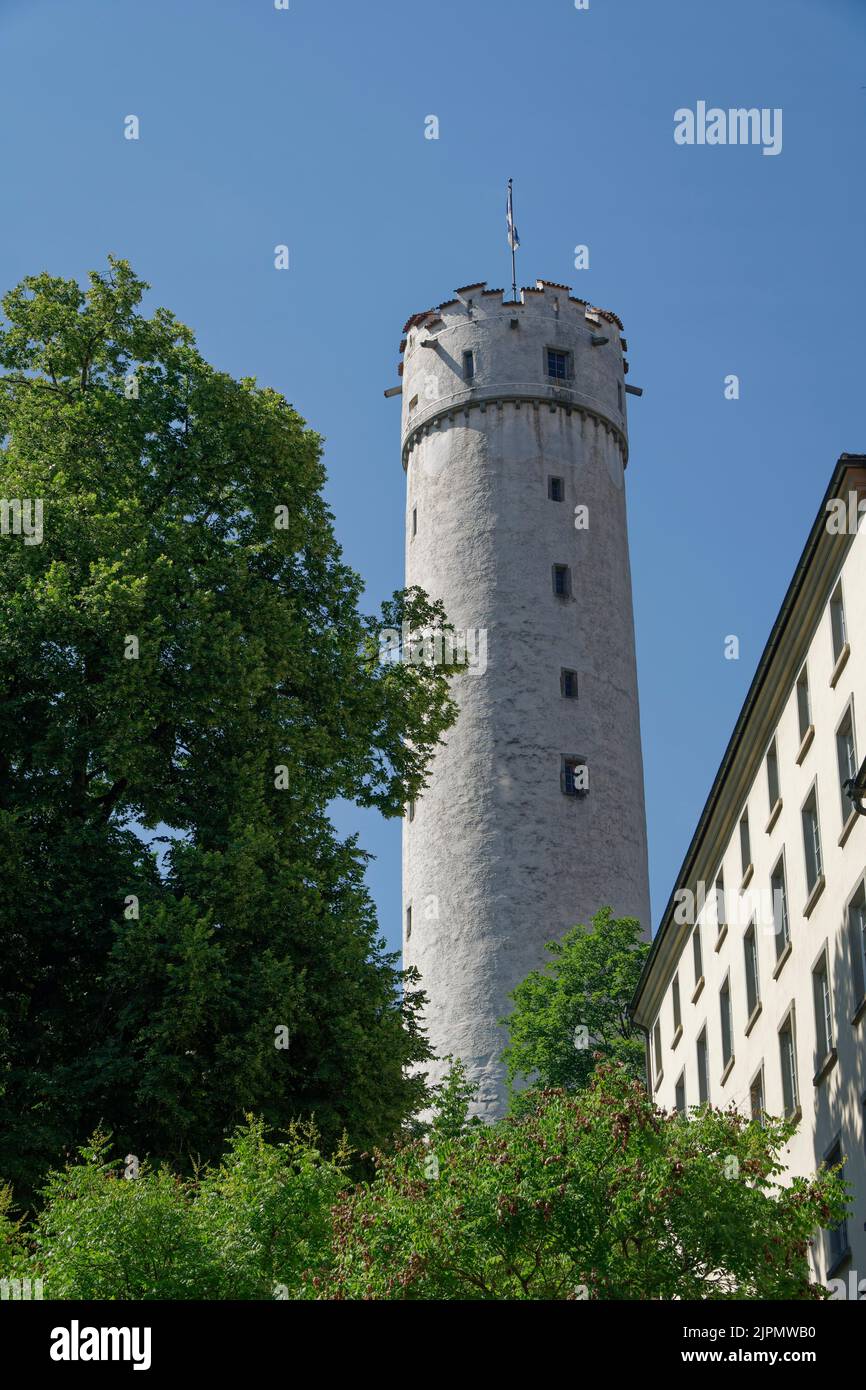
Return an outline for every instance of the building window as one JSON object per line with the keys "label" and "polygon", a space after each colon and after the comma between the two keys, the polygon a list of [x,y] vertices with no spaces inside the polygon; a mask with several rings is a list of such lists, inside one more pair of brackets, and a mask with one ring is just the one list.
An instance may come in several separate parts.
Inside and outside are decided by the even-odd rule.
{"label": "building window", "polygon": [[407,942],[411,938],[412,926],[412,908],[411,904],[406,907],[405,914],[405,933]]}
{"label": "building window", "polygon": [[786,1117],[792,1116],[799,1109],[798,1081],[794,1014],[792,1009],[779,1031],[780,1064],[781,1068],[784,1112]]}
{"label": "building window", "polygon": [[811,706],[807,668],[804,667],[796,685],[800,741],[804,740],[811,726]]}
{"label": "building window", "polygon": [[417,407],[419,398],[417,394],[411,398],[409,402],[409,413],[413,412]]}
{"label": "building window", "polygon": [[752,866],[748,810],[746,810],[741,817],[739,824],[739,829],[741,856],[741,867],[743,879]]}
{"label": "building window", "polygon": [[567,380],[570,375],[570,353],[566,351],[548,348],[546,352],[547,364],[547,374],[549,378],[557,380]]}
{"label": "building window", "polygon": [[802,810],[802,817],[806,870],[807,886],[810,893],[814,888],[823,871],[816,788],[813,788]]}
{"label": "building window", "polygon": [[413,538],[417,535],[417,507],[413,507],[412,514],[412,534]]}
{"label": "building window", "polygon": [[414,821],[415,813],[415,800],[410,800],[408,804],[408,819],[410,823]]}
{"label": "building window", "polygon": [[675,1108],[680,1115],[685,1116],[686,1112],[685,1083],[685,1073],[682,1072],[676,1084],[675,1093]]}
{"label": "building window", "polygon": [[694,929],[692,940],[693,950],[695,990],[703,976],[702,952],[701,929],[699,924]]}
{"label": "building window", "polygon": [[653,1030],[653,1048],[655,1081],[657,1085],[662,1075],[662,1047],[660,1025],[660,1020],[657,1020]]}
{"label": "building window", "polygon": [[698,1082],[699,1104],[706,1104],[709,1099],[709,1070],[706,1027],[704,1028],[697,1040],[696,1049]]}
{"label": "building window", "polygon": [[849,904],[847,911],[848,928],[852,962],[852,970],[855,993],[855,1005],[859,1005],[866,995],[866,881],[863,881]]}
{"label": "building window", "polygon": [[[847,1227],[847,1222],[844,1218],[838,1225],[827,1229],[827,1253],[828,1271],[833,1270],[848,1252],[849,1248],[849,1241]],[[837,1140],[828,1153],[825,1159],[826,1168],[839,1168],[838,1176],[844,1181],[845,1177],[841,1141]]]}
{"label": "building window", "polygon": [[749,926],[744,936],[744,948],[747,1000],[747,1013],[750,1020],[760,1002],[760,987],[756,932],[754,921]]}
{"label": "building window", "polygon": [[575,699],[578,697],[578,682],[577,673],[573,670],[561,668],[561,694],[564,698]]}
{"label": "building window", "polygon": [[733,1056],[733,1045],[732,1040],[733,1036],[730,985],[730,980],[727,976],[720,992],[720,1012],[723,1068],[727,1068]]}
{"label": "building window", "polygon": [[584,758],[573,756],[563,756],[561,770],[561,789],[566,796],[581,797],[588,794],[589,786],[589,776],[587,763]]}
{"label": "building window", "polygon": [[672,1000],[674,1031],[675,1035],[682,1028],[681,1010],[681,1005],[679,979],[677,974],[674,978],[672,986]]}
{"label": "building window", "polygon": [[780,787],[778,759],[775,739],[769,749],[766,756],[766,766],[769,801],[769,808],[771,812],[780,800]]}
{"label": "building window", "polygon": [[771,888],[775,934],[776,956],[778,960],[782,955],[790,941],[790,930],[784,861],[781,857],[771,876]]}
{"label": "building window", "polygon": [[763,1065],[753,1080],[750,1087],[750,1112],[752,1120],[758,1123],[762,1123],[765,1109]]}
{"label": "building window", "polygon": [[853,804],[845,788],[846,781],[856,779],[858,768],[853,721],[853,708],[850,702],[836,734],[837,758],[839,774],[843,826],[855,810]]}
{"label": "building window", "polygon": [[839,661],[847,641],[847,630],[841,585],[839,583],[830,601],[830,610],[832,641],[834,665]]}
{"label": "building window", "polygon": [[816,1030],[816,1071],[818,1071],[830,1053],[834,1043],[834,1036],[830,984],[826,948],[812,974]]}
{"label": "building window", "polygon": [[548,479],[548,498],[553,501],[560,502],[564,500],[564,480],[560,477],[550,476]]}
{"label": "building window", "polygon": [[557,597],[566,598],[570,596],[571,592],[571,574],[569,566],[561,564],[553,565],[553,592]]}
{"label": "building window", "polygon": [[465,350],[463,353],[463,375],[464,379],[470,380],[474,378],[475,371],[474,366],[474,355],[472,350]]}
{"label": "building window", "polygon": [[727,923],[724,876],[723,870],[719,870],[715,883],[716,919],[720,933]]}
{"label": "building window", "polygon": [[618,408],[621,414],[623,410],[623,391],[622,384],[618,382],[617,384],[618,398]]}

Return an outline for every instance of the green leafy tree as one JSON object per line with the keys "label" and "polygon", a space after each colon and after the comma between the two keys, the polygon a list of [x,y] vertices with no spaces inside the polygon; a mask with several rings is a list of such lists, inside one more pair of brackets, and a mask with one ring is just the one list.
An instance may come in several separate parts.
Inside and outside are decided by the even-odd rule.
{"label": "green leafy tree", "polygon": [[333,1160],[322,1159],[314,1125],[293,1125],[284,1142],[268,1143],[261,1121],[247,1120],[231,1137],[223,1161],[198,1176],[186,1179],[144,1163],[134,1178],[124,1177],[124,1165],[113,1157],[108,1137],[96,1135],[82,1148],[76,1160],[50,1176],[39,1216],[27,1234],[31,1271],[43,1278],[46,1299],[186,1299],[263,1300],[298,1296],[330,1259],[331,1207],[347,1184],[348,1150],[341,1144]]}
{"label": "green leafy tree", "polygon": [[430,1167],[430,1149],[419,1139],[378,1158],[375,1180],[344,1194],[336,1205],[333,1265],[326,1282],[317,1277],[316,1295],[329,1298],[398,1300],[801,1299],[823,1296],[824,1290],[810,1283],[807,1250],[816,1228],[838,1222],[844,1208],[843,1186],[833,1171],[783,1185],[780,1156],[795,1126],[769,1117],[762,1126],[737,1113],[705,1108],[689,1119],[657,1111],[642,1085],[620,1069],[604,1063],[584,1090],[534,1092],[532,1105],[492,1126],[468,1127],[452,1138],[440,1133],[435,1142],[436,1167]]}
{"label": "green leafy tree", "polygon": [[6,503],[0,557],[0,1173],[26,1193],[54,1161],[103,1124],[134,1154],[183,1163],[214,1158],[247,1110],[282,1128],[296,1115],[312,1114],[331,1144],[347,1125],[360,1146],[381,1143],[425,1097],[417,983],[384,948],[364,881],[365,856],[355,841],[335,838],[327,807],[340,796],[395,817],[423,788],[431,752],[454,717],[449,668],[379,660],[380,629],[443,627],[446,615],[418,589],[394,595],[375,620],[360,613],[361,579],[343,563],[323,494],[321,440],[278,393],[216,371],[197,352],[192,333],[163,308],[146,318],[138,309],[146,287],[123,261],[111,260],[107,275],[91,273],[89,287],[46,275],[29,277],[4,297],[0,347],[0,496]]}
{"label": "green leafy tree", "polygon": [[[635,918],[615,918],[606,906],[593,916],[590,927],[579,925],[545,946],[552,958],[542,969],[531,972],[510,994],[515,1009],[502,1021],[509,1029],[509,1043],[503,1054],[510,1087],[528,1083],[574,1091],[587,1086],[600,1059],[618,1062],[635,1078],[645,1077],[645,1052],[642,1032],[631,1022],[630,1005],[649,947],[641,938],[641,926]],[[522,1104],[519,1091],[515,1103]]]}

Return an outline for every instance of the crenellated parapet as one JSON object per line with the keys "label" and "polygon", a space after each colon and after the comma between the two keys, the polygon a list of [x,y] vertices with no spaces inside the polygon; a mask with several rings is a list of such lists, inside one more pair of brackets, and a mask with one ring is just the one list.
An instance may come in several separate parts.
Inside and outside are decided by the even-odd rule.
{"label": "crenellated parapet", "polygon": [[452,299],[407,320],[401,345],[402,409],[402,456],[404,469],[419,438],[474,410],[532,407],[588,415],[616,438],[625,464],[628,454],[625,377],[628,371],[621,320],[617,316],[572,295],[569,286],[541,280],[521,290],[517,302],[504,297],[503,289],[488,289],[484,281],[459,288]]}

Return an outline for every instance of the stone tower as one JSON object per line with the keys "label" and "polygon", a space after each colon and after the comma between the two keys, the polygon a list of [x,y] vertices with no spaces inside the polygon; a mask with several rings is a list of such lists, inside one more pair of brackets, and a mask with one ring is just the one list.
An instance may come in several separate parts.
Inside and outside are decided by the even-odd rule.
{"label": "stone tower", "polygon": [[414,315],[404,329],[402,377],[402,461],[407,475],[406,582],[440,599],[475,663],[454,682],[460,717],[435,755],[428,789],[406,815],[403,831],[403,961],[418,968],[430,1002],[425,1020],[435,1052],[462,1057],[479,1089],[479,1113],[488,1120],[501,1115],[505,1098],[501,1052],[507,1039],[497,1020],[509,1010],[508,991],[545,960],[544,943],[609,904],[617,915],[637,915],[648,938],[650,922],[644,796],[624,478],[628,452],[624,348],[619,318],[573,297],[568,287],[540,280],[514,304],[481,283],[464,287],[437,309]]}

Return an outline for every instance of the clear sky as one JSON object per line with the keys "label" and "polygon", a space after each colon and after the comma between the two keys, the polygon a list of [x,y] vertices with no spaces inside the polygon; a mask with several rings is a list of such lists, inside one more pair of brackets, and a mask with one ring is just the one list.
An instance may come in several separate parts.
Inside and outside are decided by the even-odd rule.
{"label": "clear sky", "polygon": [[[257,0],[0,0],[0,126],[3,137],[1,288],[39,270],[80,278],[115,252],[152,284],[151,306],[164,303],[195,329],[201,349],[218,367],[277,387],[326,439],[328,495],[347,560],[365,577],[370,612],[402,582],[403,477],[399,455],[399,401],[381,395],[397,378],[398,345],[404,320],[474,280],[506,285],[511,272],[504,223],[505,182],[514,177],[520,284],[551,278],[623,317],[638,400],[630,399],[631,456],[627,477],[655,928],[837,454],[866,450],[863,373],[866,80],[866,0],[592,0],[586,12],[566,0],[297,0],[285,11]],[[752,146],[678,146],[673,139],[675,109],[707,106],[783,108],[783,150],[773,157]],[[368,875],[388,941],[400,941],[400,824],[341,808],[337,821],[377,857]],[[274,270],[274,245],[289,245],[290,270]],[[575,245],[590,246],[590,270],[574,269]],[[724,399],[724,377],[740,376],[740,400]],[[740,660],[724,660],[726,635],[739,636]],[[140,140],[124,139],[125,116],[139,116]],[[426,116],[438,116],[439,140],[424,139]]]}

